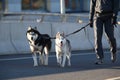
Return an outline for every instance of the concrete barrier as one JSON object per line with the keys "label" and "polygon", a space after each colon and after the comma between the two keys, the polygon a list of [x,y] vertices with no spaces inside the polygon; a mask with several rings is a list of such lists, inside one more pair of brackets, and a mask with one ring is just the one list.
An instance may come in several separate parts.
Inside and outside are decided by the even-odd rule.
{"label": "concrete barrier", "polygon": [[0,41],[0,52],[1,56],[3,54],[16,54],[29,53],[30,51],[28,42],[26,36],[26,32],[29,25],[30,27],[30,25],[34,27],[37,26],[39,31],[44,34],[46,34],[46,33],[50,35],[51,37],[51,27],[50,25],[46,23],[47,24],[42,23],[44,24],[35,23],[27,22],[9,22],[11,23],[5,22],[0,22],[0,34],[1,32]]}
{"label": "concrete barrier", "polygon": [[5,23],[0,23],[0,54],[9,53],[13,53],[15,51],[11,43],[11,38],[10,29],[10,25]]}
{"label": "concrete barrier", "polygon": [[[0,55],[7,54],[19,54],[30,53],[29,45],[26,37],[26,32],[29,25],[34,26],[32,27],[36,26],[41,33],[44,34],[48,34],[52,37],[56,36],[55,35],[58,31],[61,32],[65,32],[63,33],[68,34],[79,29],[88,23],[77,24],[79,23],[45,23],[29,22],[0,22]],[[67,38],[71,41],[72,49],[73,50],[93,50],[94,48],[94,36],[93,29],[89,27],[86,28],[86,29],[79,32],[68,37]],[[120,50],[120,43],[119,45],[120,37],[120,28],[118,27],[119,28],[115,28],[115,36],[117,41],[117,45]],[[103,48],[109,48],[109,46],[108,41],[107,41],[105,36],[103,36]],[[54,46],[55,46],[54,40],[52,40],[52,50],[50,51],[54,52],[55,50]]]}

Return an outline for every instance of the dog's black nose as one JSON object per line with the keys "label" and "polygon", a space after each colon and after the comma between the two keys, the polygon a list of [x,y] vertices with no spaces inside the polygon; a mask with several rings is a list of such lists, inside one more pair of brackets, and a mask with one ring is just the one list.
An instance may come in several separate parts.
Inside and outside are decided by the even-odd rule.
{"label": "dog's black nose", "polygon": [[61,41],[60,44],[60,46],[63,46],[63,41]]}

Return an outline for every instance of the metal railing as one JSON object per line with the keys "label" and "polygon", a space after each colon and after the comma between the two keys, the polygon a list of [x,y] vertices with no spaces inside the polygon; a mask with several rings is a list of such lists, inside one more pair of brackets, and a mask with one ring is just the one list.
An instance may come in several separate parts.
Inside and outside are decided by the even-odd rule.
{"label": "metal railing", "polygon": [[[37,12],[39,13],[35,12],[18,12],[12,13],[14,12],[9,12],[5,13],[4,11],[4,13],[0,12],[0,21],[25,21],[40,22],[66,22],[75,23],[79,23],[77,22],[82,23],[87,22],[88,24],[89,20],[89,13],[73,13],[75,14],[71,13],[73,14],[69,13],[64,14],[56,13],[41,13]],[[120,15],[118,15],[118,24],[120,24]]]}
{"label": "metal railing", "polygon": [[84,13],[78,14],[80,13],[72,14],[67,14],[53,13],[32,13],[24,12],[18,13],[14,13],[10,12],[12,13],[8,12],[10,13],[0,13],[1,14],[0,17],[1,17],[0,20],[3,21],[29,21],[44,22],[71,22],[75,23],[79,21],[79,22],[83,23],[82,22],[88,21],[88,13]]}

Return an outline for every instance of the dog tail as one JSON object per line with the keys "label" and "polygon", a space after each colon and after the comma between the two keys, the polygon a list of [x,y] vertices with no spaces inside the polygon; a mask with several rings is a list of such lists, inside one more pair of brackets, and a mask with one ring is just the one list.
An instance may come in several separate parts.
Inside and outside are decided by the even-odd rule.
{"label": "dog tail", "polygon": [[69,50],[71,53],[71,45],[69,40],[67,38],[67,45],[69,46]]}

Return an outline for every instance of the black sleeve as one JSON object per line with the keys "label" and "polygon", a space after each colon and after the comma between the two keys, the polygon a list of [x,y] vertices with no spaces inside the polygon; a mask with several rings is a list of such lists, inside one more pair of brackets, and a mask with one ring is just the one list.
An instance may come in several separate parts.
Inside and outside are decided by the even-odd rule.
{"label": "black sleeve", "polygon": [[93,19],[95,11],[96,0],[90,0],[90,9],[89,20],[92,21],[93,21]]}

